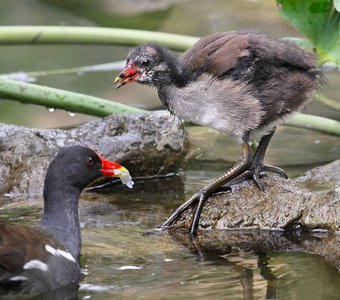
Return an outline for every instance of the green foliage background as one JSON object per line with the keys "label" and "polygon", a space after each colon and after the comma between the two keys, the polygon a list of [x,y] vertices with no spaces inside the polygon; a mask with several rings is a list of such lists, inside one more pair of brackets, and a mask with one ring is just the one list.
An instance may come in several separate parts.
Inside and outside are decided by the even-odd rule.
{"label": "green foliage background", "polygon": [[315,52],[318,54],[320,62],[331,61],[335,62],[340,66],[340,50],[339,33],[340,15],[339,11],[340,7],[340,0],[280,0],[276,0],[280,14],[290,22],[293,26],[306,35],[312,44]]}

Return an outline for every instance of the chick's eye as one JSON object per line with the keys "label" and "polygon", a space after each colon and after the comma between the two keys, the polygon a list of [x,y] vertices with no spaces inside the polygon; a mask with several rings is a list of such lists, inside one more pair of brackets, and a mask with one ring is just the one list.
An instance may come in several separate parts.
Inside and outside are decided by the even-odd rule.
{"label": "chick's eye", "polygon": [[90,157],[88,157],[87,160],[87,165],[88,167],[92,166],[94,162],[92,158]]}
{"label": "chick's eye", "polygon": [[146,66],[149,66],[151,64],[151,60],[149,59],[145,59],[141,62],[142,66],[148,67]]}

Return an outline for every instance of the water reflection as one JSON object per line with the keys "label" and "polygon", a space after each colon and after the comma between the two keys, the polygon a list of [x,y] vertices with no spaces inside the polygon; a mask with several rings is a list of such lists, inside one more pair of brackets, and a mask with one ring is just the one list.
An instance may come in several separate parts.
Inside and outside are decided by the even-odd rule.
{"label": "water reflection", "polygon": [[[296,231],[292,232],[283,231],[279,232],[271,231],[249,231],[243,230],[237,231],[201,232],[198,236],[192,237],[186,233],[176,230],[169,231],[171,237],[178,243],[184,246],[197,257],[197,261],[210,265],[224,266],[232,272],[239,282],[242,291],[243,299],[256,299],[261,294],[261,299],[276,299],[282,292],[278,295],[278,287],[282,290],[281,284],[283,277],[286,282],[288,278],[291,284],[301,276],[296,270],[302,269],[301,264],[295,265],[293,269],[283,263],[276,264],[272,261],[277,257],[292,257],[296,255],[309,260],[308,255],[302,254],[309,252],[324,255],[317,250],[326,246],[332,247],[332,250],[326,254],[326,259],[333,262],[338,266],[340,271],[339,257],[336,257],[336,263],[332,254],[337,251],[337,243],[334,238],[331,246],[324,241],[330,238],[315,236],[309,232]],[[340,282],[335,268],[331,268],[336,276],[335,282]],[[291,285],[285,293],[294,294],[291,290]],[[337,290],[328,294],[335,296]],[[286,271],[281,270],[277,270],[285,266]],[[303,273],[304,276],[310,279],[308,274]],[[295,299],[309,299],[304,297]],[[330,277],[330,281],[334,280]]]}
{"label": "water reflection", "polygon": [[[327,285],[327,292],[330,298],[335,297],[339,291],[339,275],[335,269],[321,257],[302,252],[305,239],[314,241],[316,247],[328,247],[324,239],[302,234],[289,235],[283,232],[257,231],[250,232],[242,231],[227,231],[201,232],[197,240],[192,240],[186,233],[179,231],[161,232],[145,235],[143,229],[139,229],[135,226],[125,225],[117,226],[114,230],[107,228],[96,233],[97,239],[93,242],[93,229],[86,229],[84,237],[87,260],[86,264],[89,268],[89,275],[84,279],[88,283],[114,287],[101,294],[100,299],[111,299],[115,297],[126,299],[188,299],[292,299],[320,299],[324,289],[321,285]],[[308,298],[310,291],[301,289],[301,284],[315,291],[315,297]],[[139,267],[128,271],[120,268],[127,265]],[[91,292],[82,290],[80,295],[95,295]],[[321,283],[314,283],[317,277],[322,277]]]}
{"label": "water reflection", "polygon": [[[182,202],[186,193],[191,193],[192,187],[187,183],[195,180],[189,176],[183,185],[184,176],[173,176],[168,178],[136,181],[136,191],[117,186],[109,187],[99,193],[90,192],[82,195],[80,215],[82,227],[82,257],[81,261],[86,273],[77,296],[72,295],[68,298],[60,291],[65,299],[175,299],[269,299],[327,299],[322,296],[325,292],[329,299],[336,298],[340,291],[340,275],[334,266],[339,266],[337,246],[338,238],[319,233],[272,231],[201,231],[197,239],[192,240],[186,232],[178,231],[153,231],[163,221],[178,203]],[[41,197],[29,197],[18,199],[0,198],[1,218],[32,226],[38,221],[41,213]],[[59,299],[56,292],[44,299]],[[207,179],[201,174],[201,180]]]}

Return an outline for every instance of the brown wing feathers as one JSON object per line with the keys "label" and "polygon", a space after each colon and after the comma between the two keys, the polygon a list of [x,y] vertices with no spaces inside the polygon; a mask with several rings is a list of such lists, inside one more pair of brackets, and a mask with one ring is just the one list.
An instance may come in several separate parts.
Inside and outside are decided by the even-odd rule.
{"label": "brown wing feathers", "polygon": [[271,38],[264,34],[258,32],[248,31],[235,31],[231,32],[221,32],[203,38],[180,56],[181,63],[190,71],[199,75],[204,72],[220,77],[228,73],[228,71],[233,69],[246,60],[249,67],[258,60],[265,62],[269,62],[272,66],[280,66],[299,69],[310,69],[314,68],[315,62],[315,56],[311,53],[304,51],[294,44],[286,41]]}
{"label": "brown wing feathers", "polygon": [[246,36],[242,35],[236,35],[232,32],[226,33],[217,33],[202,39],[196,43],[193,47],[187,50],[180,58],[181,62],[192,72],[208,73],[218,77],[222,75],[227,71],[236,67],[240,58],[248,55],[248,41]]}

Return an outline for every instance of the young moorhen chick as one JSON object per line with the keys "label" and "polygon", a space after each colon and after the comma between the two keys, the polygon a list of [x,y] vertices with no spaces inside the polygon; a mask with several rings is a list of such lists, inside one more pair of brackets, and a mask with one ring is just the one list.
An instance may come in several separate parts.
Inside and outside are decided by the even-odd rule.
{"label": "young moorhen chick", "polygon": [[132,184],[128,170],[118,164],[104,159],[91,149],[81,146],[74,146],[61,149],[49,166],[45,178],[43,195],[44,199],[44,209],[42,218],[37,228],[27,228],[17,225],[0,222],[0,295],[16,292],[29,293],[33,292],[38,293],[64,288],[68,286],[78,286],[81,275],[79,261],[81,246],[81,239],[78,215],[78,202],[80,194],[85,187],[96,179],[102,176],[120,177],[128,185]]}
{"label": "young moorhen chick", "polygon": [[[261,188],[259,176],[262,171],[271,171],[287,177],[285,172],[280,168],[263,164],[265,152],[277,125],[303,108],[312,98],[314,89],[322,77],[320,71],[316,69],[314,55],[287,41],[273,38],[258,32],[244,30],[216,33],[201,39],[178,58],[162,46],[152,43],[141,45],[131,50],[127,59],[126,67],[115,80],[116,88],[133,81],[156,87],[161,101],[170,112],[179,117],[192,122],[208,126],[221,132],[227,133],[242,145],[241,159],[227,172],[204,187],[178,208],[170,218],[163,223],[163,227],[171,225],[181,214],[185,210],[198,202],[191,227],[191,233],[195,232],[198,226],[201,211],[208,196],[226,184],[230,184],[250,177]],[[255,135],[263,136],[254,155],[250,152],[249,139]]]}

